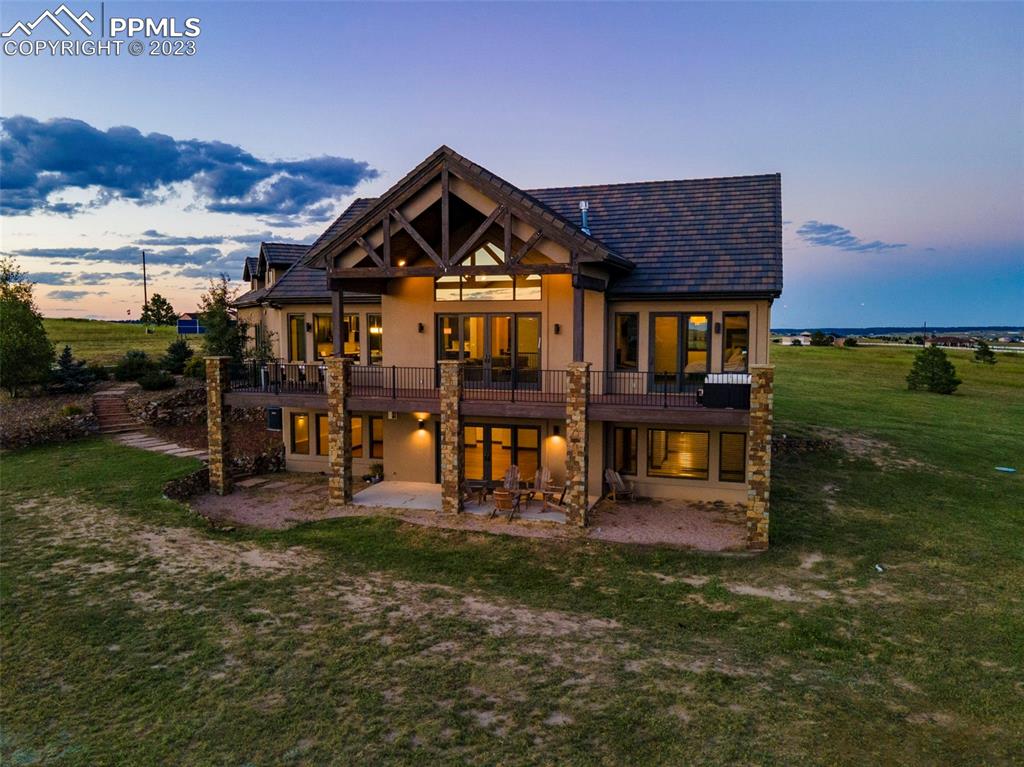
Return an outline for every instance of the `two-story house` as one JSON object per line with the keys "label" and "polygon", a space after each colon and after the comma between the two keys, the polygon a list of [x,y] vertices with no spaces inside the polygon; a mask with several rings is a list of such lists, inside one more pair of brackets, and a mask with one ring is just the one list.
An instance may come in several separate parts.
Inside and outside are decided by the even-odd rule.
{"label": "two-story house", "polygon": [[377,199],[357,199],[310,247],[265,243],[242,275],[252,287],[235,305],[274,360],[253,361],[218,383],[227,402],[280,409],[288,468],[329,473],[333,501],[349,500],[352,474],[383,462],[386,480],[440,484],[444,510],[459,512],[466,482],[498,482],[512,464],[528,479],[542,466],[567,487],[568,520],[585,525],[589,506],[604,494],[605,469],[614,469],[644,496],[747,504],[750,545],[766,546],[771,417],[770,308],[782,289],[781,178],[769,175],[522,190],[443,146]]}

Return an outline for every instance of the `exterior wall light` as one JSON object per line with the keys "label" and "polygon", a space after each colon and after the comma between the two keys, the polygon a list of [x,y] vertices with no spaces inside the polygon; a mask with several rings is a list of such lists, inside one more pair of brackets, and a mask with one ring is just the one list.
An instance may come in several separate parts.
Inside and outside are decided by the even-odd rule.
{"label": "exterior wall light", "polygon": [[556,424],[553,427],[553,436],[560,436],[560,432],[561,430],[560,425]]}
{"label": "exterior wall light", "polygon": [[422,430],[425,429],[425,420],[421,418],[422,419],[418,419],[418,429]]}
{"label": "exterior wall light", "polygon": [[559,335],[561,331],[561,325],[558,323],[554,323],[553,327],[553,331],[555,335]]}
{"label": "exterior wall light", "polygon": [[714,326],[714,334],[719,335],[717,334],[721,334],[722,327],[720,322],[715,321]]}
{"label": "exterior wall light", "polygon": [[417,323],[417,332],[419,333],[423,333],[424,331],[424,326],[422,322],[418,322],[420,323]]}

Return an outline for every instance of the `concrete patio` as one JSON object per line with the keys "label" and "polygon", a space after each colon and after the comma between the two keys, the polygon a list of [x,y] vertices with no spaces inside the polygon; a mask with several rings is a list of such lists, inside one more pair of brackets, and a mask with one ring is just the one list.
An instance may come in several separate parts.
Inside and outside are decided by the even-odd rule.
{"label": "concrete patio", "polygon": [[[353,505],[369,507],[426,510],[441,513],[441,484],[398,481],[384,481],[365,488],[354,494]],[[565,513],[549,510],[545,511],[540,500],[536,499],[523,504],[515,519],[534,522],[548,522],[564,524],[566,520]],[[494,505],[490,498],[483,503],[467,502],[464,507],[464,513],[490,518]],[[592,504],[598,499],[592,498]]]}

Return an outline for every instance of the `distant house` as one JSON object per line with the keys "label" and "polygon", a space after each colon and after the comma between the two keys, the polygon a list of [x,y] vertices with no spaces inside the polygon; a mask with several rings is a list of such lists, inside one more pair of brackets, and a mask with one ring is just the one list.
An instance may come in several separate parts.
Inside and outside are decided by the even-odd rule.
{"label": "distant house", "polygon": [[779,337],[779,344],[785,346],[810,346],[811,335],[809,332],[805,331],[798,335],[783,336]]}
{"label": "distant house", "polygon": [[177,324],[177,331],[179,335],[196,335],[206,333],[206,328],[201,325],[201,319],[199,313],[183,313],[178,317]]}
{"label": "distant house", "polygon": [[974,348],[977,342],[972,338],[964,336],[932,336],[925,339],[925,346],[935,346],[957,348]]}

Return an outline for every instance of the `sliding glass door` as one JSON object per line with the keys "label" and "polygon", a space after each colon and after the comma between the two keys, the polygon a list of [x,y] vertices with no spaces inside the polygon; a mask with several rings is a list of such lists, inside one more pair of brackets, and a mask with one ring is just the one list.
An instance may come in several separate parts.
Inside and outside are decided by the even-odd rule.
{"label": "sliding glass door", "polygon": [[464,456],[467,480],[478,481],[501,482],[510,466],[514,464],[519,467],[521,480],[532,482],[540,463],[540,432],[538,427],[517,427],[501,425],[465,425],[464,430]]}
{"label": "sliding glass door", "polygon": [[479,314],[449,315],[437,316],[438,360],[463,360],[465,364],[465,381],[467,386],[535,385],[539,383],[540,345],[540,314]]}
{"label": "sliding glass door", "polygon": [[710,316],[705,314],[656,313],[651,315],[650,330],[650,385],[652,390],[680,391],[686,383],[702,382],[709,368],[709,326]]}

